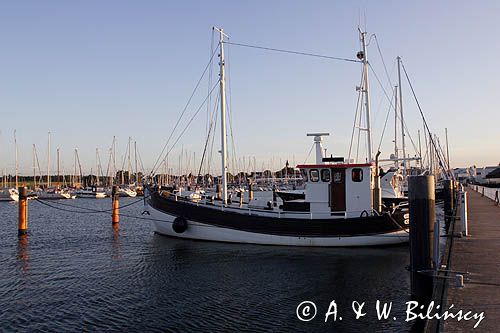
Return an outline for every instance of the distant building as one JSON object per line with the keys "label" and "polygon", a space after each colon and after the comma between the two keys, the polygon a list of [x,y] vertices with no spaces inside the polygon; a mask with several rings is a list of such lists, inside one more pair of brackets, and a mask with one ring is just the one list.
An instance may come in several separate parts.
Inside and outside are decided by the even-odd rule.
{"label": "distant building", "polygon": [[[500,166],[485,166],[487,167],[479,168],[474,168],[475,170],[476,171],[471,174],[471,179],[472,179],[474,183],[487,185],[485,184],[500,184],[500,177],[495,176],[500,172],[500,171],[496,171],[496,170],[500,169]],[[491,173],[495,171],[496,172],[492,174]]]}

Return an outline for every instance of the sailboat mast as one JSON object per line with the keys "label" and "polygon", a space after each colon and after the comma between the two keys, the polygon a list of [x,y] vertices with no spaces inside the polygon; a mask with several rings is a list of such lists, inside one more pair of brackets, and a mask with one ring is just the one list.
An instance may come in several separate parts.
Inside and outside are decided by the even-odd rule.
{"label": "sailboat mast", "polygon": [[394,93],[395,98],[394,109],[394,146],[395,162],[395,166],[397,170],[399,164],[398,159],[398,155],[397,136],[398,133],[397,128],[397,102],[398,102],[397,98],[397,94],[398,86],[395,86]]}
{"label": "sailboat mast", "polygon": [[397,60],[398,64],[398,68],[399,100],[400,113],[401,123],[401,132],[402,142],[403,164],[403,177],[406,177],[407,173],[406,149],[405,144],[405,133],[404,124],[403,103],[402,96],[401,75],[401,59],[398,55]]}
{"label": "sailboat mast", "polygon": [[131,182],[131,137],[129,137],[128,148],[128,184],[132,183]]}
{"label": "sailboat mast", "polygon": [[222,183],[222,200],[224,205],[228,204],[227,203],[227,164],[226,133],[226,106],[225,83],[225,73],[224,44],[224,34],[223,29],[216,29],[219,31],[220,39],[219,43],[220,51],[220,63],[219,61],[220,69],[220,90],[221,122],[221,161]]}
{"label": "sailboat mast", "polygon": [[35,156],[35,144],[33,144],[32,158],[33,168],[33,190],[36,190],[36,173]]}
{"label": "sailboat mast", "polygon": [[364,79],[364,87],[363,91],[365,95],[366,120],[367,143],[368,147],[367,148],[368,162],[373,162],[372,147],[372,141],[370,111],[370,96],[368,74],[369,70],[368,69],[369,64],[367,58],[366,36],[366,32],[362,32],[360,29],[360,35],[363,51],[362,49],[363,54],[361,55],[361,59],[363,63]]}
{"label": "sailboat mast", "polygon": [[16,130],[14,130],[15,151],[15,176],[16,188],[17,190],[19,186],[18,177],[18,171],[19,167],[18,160],[18,154],[17,141]]}
{"label": "sailboat mast", "polygon": [[61,185],[60,184],[60,149],[58,146],[57,151],[57,186]]}
{"label": "sailboat mast", "polygon": [[98,148],[96,148],[96,183],[95,183],[97,188],[99,185],[99,159]]}
{"label": "sailboat mast", "polygon": [[137,143],[138,142],[134,141],[134,149],[135,165],[135,172],[136,170],[135,181],[135,182],[137,186],[139,181],[138,176],[138,168],[137,151]]}
{"label": "sailboat mast", "polygon": [[47,188],[51,187],[50,186],[50,130],[48,133],[48,142],[47,163]]}

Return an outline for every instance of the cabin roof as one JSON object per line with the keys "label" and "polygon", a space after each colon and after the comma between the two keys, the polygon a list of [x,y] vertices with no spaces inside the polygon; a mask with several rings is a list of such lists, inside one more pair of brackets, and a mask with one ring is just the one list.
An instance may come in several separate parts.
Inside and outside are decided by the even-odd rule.
{"label": "cabin roof", "polygon": [[362,164],[305,164],[297,165],[297,168],[301,169],[316,168],[343,168],[364,167],[369,167],[373,165],[374,164],[369,163],[366,163]]}

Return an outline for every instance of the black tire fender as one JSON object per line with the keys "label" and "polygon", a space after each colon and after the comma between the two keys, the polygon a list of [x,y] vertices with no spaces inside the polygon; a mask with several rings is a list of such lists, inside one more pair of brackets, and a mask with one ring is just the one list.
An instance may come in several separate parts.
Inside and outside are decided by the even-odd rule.
{"label": "black tire fender", "polygon": [[176,218],[175,218],[172,225],[173,230],[177,233],[182,233],[186,231],[188,227],[188,223],[186,219],[184,217],[180,216]]}

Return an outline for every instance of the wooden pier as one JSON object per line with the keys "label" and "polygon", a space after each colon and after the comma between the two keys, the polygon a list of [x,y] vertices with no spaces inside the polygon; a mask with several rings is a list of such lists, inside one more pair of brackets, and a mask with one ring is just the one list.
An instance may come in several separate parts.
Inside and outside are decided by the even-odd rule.
{"label": "wooden pier", "polygon": [[[447,292],[447,302],[446,309],[454,303],[454,311],[461,309],[465,311],[484,312],[485,318],[474,331],[481,332],[500,332],[500,207],[496,205],[494,201],[469,188],[467,192],[468,198],[468,221],[470,237],[455,238],[451,254],[451,267],[447,268],[453,271],[470,273],[464,275],[464,288],[455,287],[451,280]],[[445,321],[444,332],[472,332],[475,320],[461,321],[451,319]],[[455,223],[461,223],[458,219]]]}

